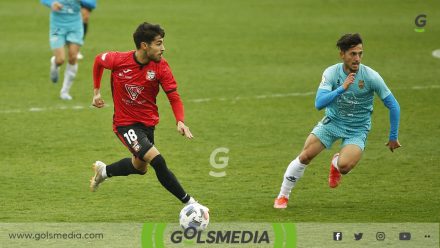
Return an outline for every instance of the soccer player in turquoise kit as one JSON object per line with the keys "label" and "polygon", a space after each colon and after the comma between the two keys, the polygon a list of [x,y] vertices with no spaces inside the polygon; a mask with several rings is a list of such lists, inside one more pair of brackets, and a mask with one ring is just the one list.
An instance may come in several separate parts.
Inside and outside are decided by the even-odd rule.
{"label": "soccer player in turquoise kit", "polygon": [[72,86],[78,70],[77,55],[80,47],[83,43],[83,27],[80,9],[81,8],[80,3],[89,4],[93,4],[94,1],[90,0],[41,0],[41,3],[51,8],[49,38],[50,42],[50,46],[53,51],[53,56],[50,61],[50,77],[52,82],[54,83],[58,82],[60,66],[65,62],[65,53],[64,46],[67,45],[68,51],[68,62],[65,70],[63,84],[60,94],[60,98],[63,100],[71,100],[70,89]]}
{"label": "soccer player in turquoise kit", "polygon": [[[81,10],[83,26],[84,33],[83,38],[84,41],[88,31],[88,29],[90,16],[91,12],[95,9],[97,5],[97,1],[95,0],[88,0],[86,1],[81,1]],[[79,51],[77,57],[78,60],[80,60],[84,58],[83,54]]]}
{"label": "soccer player in turquoise kit", "polygon": [[339,63],[329,67],[324,71],[321,82],[316,95],[315,106],[318,110],[325,108],[325,116],[314,128],[306,140],[302,151],[289,165],[286,170],[280,192],[274,203],[274,208],[286,209],[292,188],[303,175],[306,167],[323,149],[330,149],[331,145],[338,139],[342,140],[341,150],[332,157],[328,181],[331,188],[337,187],[341,179],[341,174],[346,174],[354,168],[361,158],[365,146],[368,133],[371,127],[371,116],[373,109],[374,92],[378,95],[385,105],[389,109],[390,127],[389,139],[386,145],[392,152],[401,146],[398,140],[398,131],[400,115],[400,108],[398,103],[380,75],[375,71],[361,63],[363,52],[363,43],[359,34],[345,34],[338,40],[337,45],[340,51],[340,57],[343,63]]}

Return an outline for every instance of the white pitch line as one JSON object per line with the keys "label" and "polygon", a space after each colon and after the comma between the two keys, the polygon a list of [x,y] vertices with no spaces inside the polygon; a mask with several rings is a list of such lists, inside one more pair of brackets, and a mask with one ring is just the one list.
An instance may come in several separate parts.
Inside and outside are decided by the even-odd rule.
{"label": "white pitch line", "polygon": [[296,93],[276,94],[261,95],[245,97],[246,96],[238,96],[231,98],[227,98],[223,97],[219,98],[207,98],[195,99],[187,100],[184,102],[200,103],[214,101],[231,101],[233,102],[241,100],[259,99],[276,98],[292,97],[313,95],[316,93],[314,92],[305,92],[303,93]]}
{"label": "white pitch line", "polygon": [[[249,100],[256,99],[256,100],[272,98],[298,97],[304,97],[308,96],[315,95],[316,92],[293,92],[283,94],[277,93],[264,95],[248,96],[239,96],[228,98],[223,97],[215,98],[206,98],[192,99],[186,100],[183,102],[200,103],[204,103],[214,101],[228,101],[235,102],[241,100]],[[63,106],[47,107],[32,107],[28,109],[8,109],[0,110],[0,114],[20,113],[33,112],[41,112],[61,110],[82,110],[87,108],[90,109],[90,108],[94,109],[94,107],[89,105],[85,106],[81,105],[67,106],[61,105]],[[440,89],[440,85],[428,85],[424,86],[415,86],[404,88],[394,88],[394,90],[419,90]],[[111,107],[111,104],[107,104],[103,107]]]}
{"label": "white pitch line", "polygon": [[418,90],[433,89],[439,89],[440,87],[440,85],[431,85],[429,86],[415,86],[411,87],[411,89]]}
{"label": "white pitch line", "polygon": [[47,110],[44,108],[33,107],[28,110],[31,112],[41,112]]}
{"label": "white pitch line", "polygon": [[195,103],[208,102],[212,100],[209,98],[203,98],[205,99],[200,99],[188,100],[188,102],[193,102]]}
{"label": "white pitch line", "polygon": [[17,109],[13,109],[9,110],[6,110],[0,111],[0,113],[18,113],[23,112],[21,110]]}

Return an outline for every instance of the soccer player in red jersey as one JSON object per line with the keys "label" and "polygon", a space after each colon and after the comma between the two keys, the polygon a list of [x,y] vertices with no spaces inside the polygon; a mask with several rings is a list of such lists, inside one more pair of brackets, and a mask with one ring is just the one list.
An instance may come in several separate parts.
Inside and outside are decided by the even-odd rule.
{"label": "soccer player in red jersey", "polygon": [[92,105],[100,109],[105,105],[100,93],[101,80],[104,69],[111,70],[111,86],[114,105],[113,130],[120,140],[134,155],[130,158],[125,158],[117,162],[107,165],[100,161],[94,163],[95,176],[91,179],[90,189],[95,192],[101,182],[110,177],[134,174],[144,175],[147,171],[147,165],[150,164],[154,169],[158,179],[163,186],[183,203],[188,204],[195,202],[193,198],[185,192],[175,176],[168,168],[165,160],[154,145],[154,130],[159,121],[158,109],[156,103],[156,99],[160,86],[168,97],[177,123],[177,132],[189,139],[194,138],[189,128],[184,124],[184,108],[177,90],[177,85],[167,61],[162,57],[164,50],[164,40],[165,32],[160,26],[144,22],[138,26],[133,36],[136,47],[136,51],[120,52],[105,52],[96,56],[93,69],[94,93]]}

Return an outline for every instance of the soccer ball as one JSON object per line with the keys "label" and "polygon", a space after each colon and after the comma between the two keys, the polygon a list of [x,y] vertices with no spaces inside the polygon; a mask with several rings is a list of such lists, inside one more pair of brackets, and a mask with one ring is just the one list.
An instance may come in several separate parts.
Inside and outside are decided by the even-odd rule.
{"label": "soccer ball", "polygon": [[206,229],[209,223],[209,209],[206,207],[198,203],[191,203],[193,204],[186,205],[181,211],[179,217],[179,222],[182,228],[186,229],[190,227],[194,228],[198,231],[201,231]]}

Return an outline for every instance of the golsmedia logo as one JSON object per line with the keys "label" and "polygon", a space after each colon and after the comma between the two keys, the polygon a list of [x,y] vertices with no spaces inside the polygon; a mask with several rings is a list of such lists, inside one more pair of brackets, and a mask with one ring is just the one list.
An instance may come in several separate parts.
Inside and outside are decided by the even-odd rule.
{"label": "golsmedia logo", "polygon": [[268,233],[267,229],[261,232],[258,231],[234,230],[221,231],[219,230],[216,231],[212,230],[206,232],[197,231],[195,228],[191,227],[181,231],[176,231],[171,234],[170,241],[176,244],[181,243],[184,239],[189,240],[193,240],[199,244],[206,243],[210,244],[214,243],[219,244],[219,243],[228,244],[246,244],[251,243],[258,244],[265,243],[269,244],[270,242]]}
{"label": "golsmedia logo", "polygon": [[223,247],[236,247],[236,245],[240,245],[256,247],[296,247],[296,226],[292,223],[267,223],[256,225],[253,223],[219,223],[216,225],[211,225],[206,231],[197,231],[193,226],[184,230],[179,226],[174,224],[156,223],[146,223],[143,227],[141,240],[142,242],[142,247],[174,247],[189,246],[198,247],[203,244],[203,247],[212,245],[216,247],[220,244]]}
{"label": "golsmedia logo", "polygon": [[415,31],[418,32],[423,32],[425,31],[424,27],[426,26],[427,20],[427,15],[425,14],[421,14],[417,16],[416,15],[415,22],[414,20],[416,26]]}

